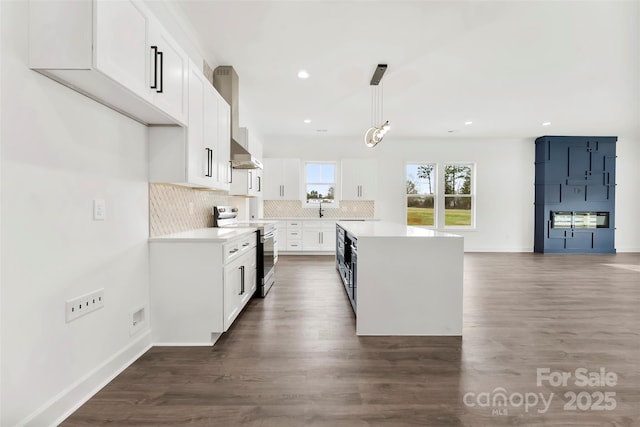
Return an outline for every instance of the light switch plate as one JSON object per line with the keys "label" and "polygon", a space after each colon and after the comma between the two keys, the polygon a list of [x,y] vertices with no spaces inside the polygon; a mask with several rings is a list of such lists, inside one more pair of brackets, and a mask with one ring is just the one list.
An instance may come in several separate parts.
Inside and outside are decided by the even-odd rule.
{"label": "light switch plate", "polygon": [[106,203],[104,199],[94,199],[93,204],[93,219],[97,221],[98,220],[106,220]]}

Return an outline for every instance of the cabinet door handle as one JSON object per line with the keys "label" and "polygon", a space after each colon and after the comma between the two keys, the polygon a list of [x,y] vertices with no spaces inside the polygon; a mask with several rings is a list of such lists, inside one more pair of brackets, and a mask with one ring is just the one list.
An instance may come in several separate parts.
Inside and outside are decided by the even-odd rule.
{"label": "cabinet door handle", "polygon": [[253,176],[252,171],[249,170],[248,172],[249,176],[248,183],[249,187],[249,190],[253,189],[253,185],[252,187],[253,181]]}
{"label": "cabinet door handle", "polygon": [[239,268],[241,273],[241,289],[239,295],[243,295],[245,291],[245,277],[244,266],[240,266]]}
{"label": "cabinet door handle", "polygon": [[258,181],[258,190],[256,191],[261,192],[261,176],[259,176],[257,177]]}
{"label": "cabinet door handle", "polygon": [[228,183],[232,183],[232,162],[233,161],[229,160],[228,165]]}
{"label": "cabinet door handle", "polygon": [[160,51],[158,52],[160,67],[159,66],[160,72],[160,76],[159,81],[160,79],[159,89],[157,89],[157,93],[163,93],[163,52]]}
{"label": "cabinet door handle", "polygon": [[207,155],[207,171],[205,175],[207,177],[212,177],[212,162],[213,158],[212,153],[213,155],[213,150],[209,148],[205,148]]}
{"label": "cabinet door handle", "polygon": [[153,58],[154,65],[153,68],[153,84],[149,86],[152,89],[157,89],[158,66],[158,47],[156,46],[152,46],[150,47]]}

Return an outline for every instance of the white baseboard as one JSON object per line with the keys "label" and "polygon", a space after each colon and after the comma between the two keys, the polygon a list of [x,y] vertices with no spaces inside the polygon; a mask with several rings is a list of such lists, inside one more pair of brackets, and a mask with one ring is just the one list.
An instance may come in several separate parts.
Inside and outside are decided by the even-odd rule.
{"label": "white baseboard", "polygon": [[151,347],[151,331],[149,330],[139,338],[94,369],[82,378],[62,391],[17,425],[27,427],[57,426],[136,360]]}
{"label": "white baseboard", "polygon": [[529,253],[533,252],[533,247],[528,247],[526,248],[465,248],[464,252],[467,253]]}
{"label": "white baseboard", "polygon": [[617,249],[616,252],[619,253],[640,253],[640,247],[638,248],[629,248]]}

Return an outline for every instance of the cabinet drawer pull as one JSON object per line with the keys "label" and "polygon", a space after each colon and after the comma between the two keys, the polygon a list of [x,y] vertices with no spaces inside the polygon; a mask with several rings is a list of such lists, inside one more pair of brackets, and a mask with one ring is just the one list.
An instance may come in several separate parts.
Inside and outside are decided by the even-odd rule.
{"label": "cabinet drawer pull", "polygon": [[231,254],[238,252],[239,249],[237,248],[233,249],[228,252]]}
{"label": "cabinet drawer pull", "polygon": [[158,63],[158,47],[156,46],[151,46],[152,55],[153,55],[154,68],[153,83],[150,87],[152,89],[157,89]]}
{"label": "cabinet drawer pull", "polygon": [[209,148],[205,148],[207,156],[207,171],[205,175],[207,177],[212,177],[212,172],[213,154],[213,150]]}
{"label": "cabinet drawer pull", "polygon": [[246,242],[241,245],[244,247],[248,246],[251,244],[248,242]]}
{"label": "cabinet drawer pull", "polygon": [[244,266],[240,266],[239,268],[241,272],[241,289],[239,295],[243,295],[245,292],[245,268]]}
{"label": "cabinet drawer pull", "polygon": [[157,93],[163,93],[163,52],[159,51],[158,53],[160,66],[160,78],[159,89],[157,89]]}

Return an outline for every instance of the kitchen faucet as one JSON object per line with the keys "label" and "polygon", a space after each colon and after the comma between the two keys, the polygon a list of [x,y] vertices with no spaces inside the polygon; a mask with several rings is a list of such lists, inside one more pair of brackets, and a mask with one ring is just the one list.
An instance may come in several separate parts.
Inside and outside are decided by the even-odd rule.
{"label": "kitchen faucet", "polygon": [[319,208],[319,217],[322,218],[323,216],[323,212],[322,205],[323,199],[320,199]]}

